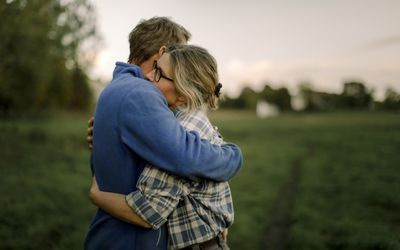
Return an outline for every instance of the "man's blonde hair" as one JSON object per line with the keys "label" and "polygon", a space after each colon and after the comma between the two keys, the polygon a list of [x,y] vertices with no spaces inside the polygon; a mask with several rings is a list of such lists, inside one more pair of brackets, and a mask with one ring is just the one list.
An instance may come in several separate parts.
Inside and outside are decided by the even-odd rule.
{"label": "man's blonde hair", "polygon": [[175,45],[167,48],[167,53],[169,53],[172,72],[172,76],[178,94],[183,96],[186,98],[186,102],[182,110],[185,113],[191,112],[200,109],[206,109],[208,108],[214,110],[218,108],[218,98],[216,93],[216,89],[218,82],[218,77],[217,64],[215,59],[206,49],[192,45]]}
{"label": "man's blonde hair", "polygon": [[185,44],[190,39],[191,35],[184,27],[174,22],[169,17],[154,17],[147,20],[143,20],[130,32],[129,37],[130,54],[128,59],[128,63],[132,63],[139,65],[150,58],[152,56],[157,53],[162,46],[169,46],[175,44]]}

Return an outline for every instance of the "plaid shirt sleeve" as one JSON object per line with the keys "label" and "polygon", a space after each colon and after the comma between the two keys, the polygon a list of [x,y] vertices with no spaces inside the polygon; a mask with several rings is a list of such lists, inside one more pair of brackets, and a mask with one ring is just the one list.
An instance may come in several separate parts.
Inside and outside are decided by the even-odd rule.
{"label": "plaid shirt sleeve", "polygon": [[137,183],[138,190],[131,193],[126,196],[127,203],[139,216],[150,224],[153,229],[157,229],[166,222],[168,217],[176,207],[183,195],[187,195],[189,191],[184,184],[185,180],[178,178],[148,164],[143,171]]}
{"label": "plaid shirt sleeve", "polygon": [[[147,165],[139,178],[137,185],[138,190],[131,193],[126,196],[127,203],[139,216],[150,224],[153,229],[157,229],[166,222],[168,217],[174,210],[183,196],[187,196],[190,192],[190,185],[187,180],[170,174],[159,169],[153,166]],[[208,121],[203,113],[199,112],[184,116],[180,113],[175,114],[187,131],[195,131],[199,133],[202,138],[209,131],[206,121]],[[215,130],[215,134],[209,138],[213,144],[221,145],[222,141],[223,142]]]}

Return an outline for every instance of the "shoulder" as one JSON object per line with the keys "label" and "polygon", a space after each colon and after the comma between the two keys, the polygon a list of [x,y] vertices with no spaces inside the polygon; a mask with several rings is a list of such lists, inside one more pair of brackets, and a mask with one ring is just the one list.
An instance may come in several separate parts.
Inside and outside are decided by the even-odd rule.
{"label": "shoulder", "polygon": [[167,105],[165,97],[157,87],[151,83],[143,79],[138,78],[134,78],[129,80],[128,84],[128,88],[125,87],[122,91],[124,92],[124,96],[121,101],[122,101],[122,109],[132,109],[145,110],[150,109],[150,110],[154,109],[158,107]]}
{"label": "shoulder", "polygon": [[201,110],[197,110],[199,111],[192,112],[185,114],[181,112],[178,112],[177,117],[181,123],[184,128],[189,131],[195,131],[199,133],[201,137],[201,138],[211,140],[213,144],[218,144],[217,140],[214,138],[218,135],[208,118],[206,112],[205,112]]}
{"label": "shoulder", "polygon": [[144,79],[136,77],[129,73],[125,73],[117,76],[108,84],[102,92],[102,94],[107,93],[105,94],[110,94],[114,95],[119,93],[124,95],[132,95],[139,94],[154,93],[160,95],[161,93],[159,89],[155,85]]}
{"label": "shoulder", "polygon": [[195,130],[200,129],[206,126],[210,123],[206,115],[203,111],[199,110],[194,112],[186,113],[179,111],[175,114],[177,118],[184,127],[188,130]]}

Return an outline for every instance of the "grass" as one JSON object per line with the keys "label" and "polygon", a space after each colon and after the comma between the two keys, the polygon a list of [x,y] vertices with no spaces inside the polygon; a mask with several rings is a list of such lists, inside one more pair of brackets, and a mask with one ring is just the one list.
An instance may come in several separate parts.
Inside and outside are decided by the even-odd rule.
{"label": "grass", "polygon": [[292,229],[290,237],[290,249],[356,249],[360,250],[375,249],[400,249],[400,174],[398,170],[400,139],[400,120],[397,116],[385,115],[375,115],[369,120],[362,117],[355,117],[350,119],[346,126],[342,126],[340,122],[324,129],[318,127],[314,130],[319,136],[314,138],[310,136],[305,139],[312,151],[302,164],[302,179],[292,216],[296,222]]}
{"label": "grass", "polygon": [[[230,182],[235,202],[235,222],[229,233],[229,242],[231,249],[294,249],[298,250],[327,249],[400,249],[400,173],[398,168],[400,141],[400,118],[398,114],[384,113],[289,114],[267,119],[259,119],[249,112],[219,111],[211,116],[212,120],[219,128],[225,139],[240,145],[244,155],[244,167]],[[0,203],[0,249],[82,249],[82,244],[95,209],[90,203],[87,196],[90,180],[90,173],[88,164],[89,154],[85,143],[86,123],[87,117],[76,115],[63,115],[52,118],[37,120],[0,120]],[[271,248],[265,240],[274,227],[283,227],[276,240],[284,242],[279,248]],[[291,205],[284,208],[287,213],[277,213],[280,207],[275,205],[282,201],[289,200]],[[294,166],[298,167],[298,181],[292,183]],[[290,196],[281,191],[289,183],[292,187]],[[284,220],[275,220],[282,215]],[[278,221],[290,221],[287,224]]]}
{"label": "grass", "polygon": [[227,114],[222,113],[221,115],[215,114],[212,119],[216,125],[220,128],[225,140],[234,142],[241,147],[244,158],[244,166],[237,176],[230,182],[233,194],[235,209],[235,220],[234,224],[230,230],[229,244],[232,249],[263,249],[261,243],[264,236],[265,228],[270,221],[269,213],[282,185],[288,180],[288,174],[291,169],[292,164],[305,153],[305,149],[297,146],[295,142],[298,138],[298,129],[290,125],[290,117],[273,118],[269,120],[260,120],[250,113],[244,113],[232,115],[226,118]]}
{"label": "grass", "polygon": [[90,178],[88,163],[89,154],[84,143],[86,122],[82,117],[68,117],[46,120],[0,121],[1,134],[0,140],[1,150],[0,174],[1,178],[0,190],[2,195],[0,199],[2,206],[0,212],[0,249],[81,249],[83,240],[94,209],[88,201],[87,194]]}

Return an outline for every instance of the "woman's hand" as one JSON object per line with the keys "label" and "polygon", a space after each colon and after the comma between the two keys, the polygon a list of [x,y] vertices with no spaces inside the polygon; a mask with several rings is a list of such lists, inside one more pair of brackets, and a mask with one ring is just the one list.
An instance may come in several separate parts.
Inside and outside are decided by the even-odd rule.
{"label": "woman's hand", "polygon": [[222,231],[222,237],[224,241],[227,241],[228,233],[228,229],[224,229],[226,230]]}
{"label": "woman's hand", "polygon": [[94,117],[91,117],[88,121],[87,137],[86,140],[87,141],[89,150],[92,150],[93,146],[93,129],[94,121]]}
{"label": "woman's hand", "polygon": [[96,202],[98,195],[99,197],[100,191],[97,182],[96,178],[94,175],[92,178],[92,182],[91,187],[89,193],[89,197],[92,203],[97,206],[97,202]]}

